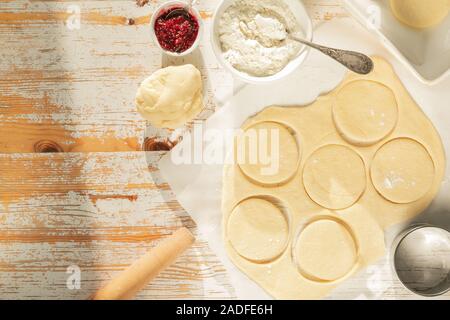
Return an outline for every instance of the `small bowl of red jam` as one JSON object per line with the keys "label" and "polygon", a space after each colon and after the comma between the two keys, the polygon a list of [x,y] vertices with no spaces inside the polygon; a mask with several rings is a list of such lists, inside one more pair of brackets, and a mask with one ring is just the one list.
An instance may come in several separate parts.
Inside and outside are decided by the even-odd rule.
{"label": "small bowl of red jam", "polygon": [[189,54],[197,48],[200,40],[202,29],[202,22],[200,14],[193,6],[186,11],[182,9],[187,9],[187,3],[183,1],[169,1],[157,8],[152,16],[151,23],[153,37],[156,44],[167,54],[175,56],[183,56]]}

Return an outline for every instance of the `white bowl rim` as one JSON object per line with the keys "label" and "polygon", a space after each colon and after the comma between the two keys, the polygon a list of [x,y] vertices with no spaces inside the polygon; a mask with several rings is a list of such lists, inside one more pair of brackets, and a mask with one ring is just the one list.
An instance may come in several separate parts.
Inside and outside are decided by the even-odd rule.
{"label": "white bowl rim", "polygon": [[[310,51],[309,47],[305,45],[302,48],[295,59],[294,59],[280,71],[273,75],[262,77],[252,76],[244,72],[239,71],[229,64],[223,57],[223,51],[221,50],[218,38],[215,32],[215,28],[219,13],[226,2],[236,1],[234,0],[222,0],[216,7],[212,20],[210,32],[211,32],[211,44],[216,57],[220,64],[234,76],[247,83],[256,84],[261,84],[279,80],[287,76],[299,68],[306,59]],[[305,40],[312,41],[313,39],[313,25],[312,20],[305,7],[302,0],[297,0],[299,5],[302,9],[304,14],[307,19],[305,23],[307,30],[304,30],[305,34]]]}
{"label": "white bowl rim", "polygon": [[155,9],[153,13],[150,21],[151,33],[153,41],[157,46],[161,50],[166,54],[171,56],[178,57],[182,57],[192,53],[193,51],[197,49],[201,40],[203,31],[203,22],[200,14],[198,10],[193,6],[191,8],[192,13],[194,13],[196,19],[197,19],[199,26],[198,34],[196,39],[190,48],[180,53],[172,52],[162,48],[156,36],[154,27],[157,19],[159,17],[159,13],[163,10],[169,7],[177,5],[187,5],[187,2],[182,0],[171,0],[161,4]]}

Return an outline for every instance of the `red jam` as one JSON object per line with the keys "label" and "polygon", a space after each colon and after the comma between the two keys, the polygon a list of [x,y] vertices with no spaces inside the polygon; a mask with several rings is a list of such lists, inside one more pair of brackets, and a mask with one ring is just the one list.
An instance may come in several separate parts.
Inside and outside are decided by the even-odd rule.
{"label": "red jam", "polygon": [[172,11],[180,9],[182,7],[172,7],[158,16],[155,23],[155,33],[158,41],[162,48],[170,52],[181,53],[192,47],[198,35],[199,29],[199,23],[196,18],[191,13],[187,14],[172,14],[172,16],[167,17]]}

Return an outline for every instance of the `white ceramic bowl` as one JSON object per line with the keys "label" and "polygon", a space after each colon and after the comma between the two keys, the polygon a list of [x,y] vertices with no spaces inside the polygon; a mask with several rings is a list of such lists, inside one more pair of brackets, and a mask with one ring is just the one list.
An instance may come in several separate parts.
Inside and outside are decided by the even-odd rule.
{"label": "white ceramic bowl", "polygon": [[[296,58],[291,61],[286,67],[279,72],[273,75],[264,77],[256,77],[240,71],[234,68],[229,62],[224,59],[219,36],[219,25],[220,19],[225,10],[235,2],[235,0],[222,0],[222,1],[217,8],[213,17],[213,20],[211,32],[211,37],[213,49],[216,56],[221,65],[230,72],[237,78],[245,82],[254,84],[265,83],[281,79],[289,74],[299,67],[306,58],[309,51],[309,47],[303,46]],[[289,7],[299,24],[305,40],[312,40],[313,29],[312,22],[301,0],[283,0]]]}
{"label": "white ceramic bowl", "polygon": [[166,54],[172,56],[178,57],[185,56],[193,52],[198,46],[201,40],[203,31],[203,23],[200,14],[196,8],[193,5],[190,12],[197,20],[199,25],[199,29],[197,37],[195,41],[191,47],[185,51],[180,53],[173,52],[166,50],[162,48],[156,36],[155,31],[155,24],[158,17],[160,16],[161,12],[169,9],[172,7],[182,7],[187,5],[187,1],[173,0],[162,4],[156,9],[152,15],[150,23],[152,38],[155,44]]}

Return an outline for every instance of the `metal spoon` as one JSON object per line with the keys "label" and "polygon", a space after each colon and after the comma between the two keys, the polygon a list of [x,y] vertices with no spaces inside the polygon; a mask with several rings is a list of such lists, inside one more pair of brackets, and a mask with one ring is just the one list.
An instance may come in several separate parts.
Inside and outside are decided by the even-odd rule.
{"label": "metal spoon", "polygon": [[316,44],[295,36],[287,32],[287,37],[293,40],[318,50],[340,63],[352,71],[359,74],[367,74],[372,71],[374,66],[373,62],[370,57],[358,52],[346,50],[332,48]]}

